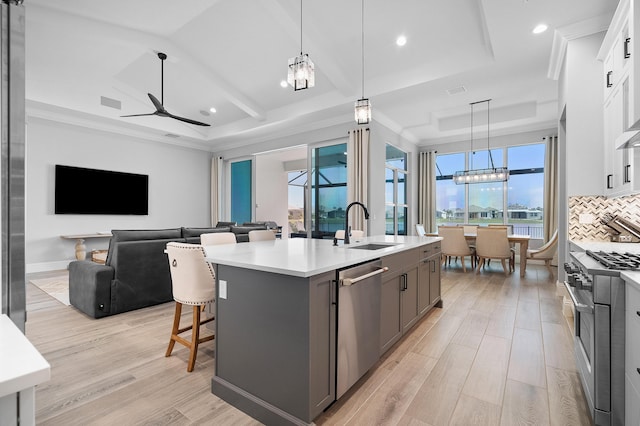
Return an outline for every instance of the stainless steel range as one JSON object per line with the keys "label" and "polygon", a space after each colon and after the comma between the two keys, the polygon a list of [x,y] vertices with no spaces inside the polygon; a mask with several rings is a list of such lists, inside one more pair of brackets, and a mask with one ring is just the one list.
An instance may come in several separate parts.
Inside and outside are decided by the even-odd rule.
{"label": "stainless steel range", "polygon": [[640,265],[640,256],[634,254],[607,252],[573,252],[569,253],[570,261],[563,266],[568,276],[564,284],[574,304],[574,347],[577,366],[593,420],[596,425],[624,425],[625,417],[625,291],[624,282],[620,277],[620,270],[638,269]]}

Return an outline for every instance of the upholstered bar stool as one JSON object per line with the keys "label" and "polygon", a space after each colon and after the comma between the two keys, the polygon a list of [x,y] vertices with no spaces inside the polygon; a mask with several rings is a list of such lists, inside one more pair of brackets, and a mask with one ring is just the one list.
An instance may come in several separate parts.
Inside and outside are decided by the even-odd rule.
{"label": "upholstered bar stool", "polygon": [[210,245],[227,244],[233,244],[237,243],[236,237],[234,233],[230,232],[218,232],[212,233],[201,234],[201,245],[206,246]]}
{"label": "upholstered bar stool", "polygon": [[[215,297],[215,276],[212,267],[205,259],[205,252],[202,245],[173,242],[169,242],[166,247],[171,275],[173,297],[176,303],[173,325],[169,344],[165,356],[170,356],[176,342],[190,348],[190,354],[187,369],[188,373],[193,371],[196,359],[198,344],[215,339],[213,335],[200,338],[200,326],[214,320],[214,317],[201,321],[201,310],[205,305],[214,301]],[[182,310],[182,305],[191,305],[193,309],[193,320],[191,325],[180,329],[180,322]],[[191,329],[191,341],[187,340],[179,335]]]}
{"label": "upholstered bar stool", "polygon": [[275,234],[273,231],[269,230],[253,230],[248,233],[250,243],[251,242],[276,240],[276,238]]}

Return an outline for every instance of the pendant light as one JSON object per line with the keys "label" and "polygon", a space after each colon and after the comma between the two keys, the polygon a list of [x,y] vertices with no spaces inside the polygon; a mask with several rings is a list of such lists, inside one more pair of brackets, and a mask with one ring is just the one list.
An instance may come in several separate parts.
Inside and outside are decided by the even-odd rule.
{"label": "pendant light", "polygon": [[362,22],[361,22],[362,56],[362,98],[357,100],[355,103],[355,119],[357,124],[361,125],[368,124],[371,119],[371,103],[368,99],[364,97],[364,0],[361,0],[361,16]]}
{"label": "pendant light", "polygon": [[287,81],[294,89],[296,91],[314,87],[315,83],[314,69],[314,65],[308,54],[304,54],[302,48],[302,0],[300,2],[300,19],[301,23],[300,28],[301,35],[300,36],[300,55],[288,60],[288,76]]}
{"label": "pendant light", "polygon": [[[453,176],[454,183],[459,184],[486,183],[493,182],[503,182],[509,180],[509,170],[505,167],[495,168],[489,144],[490,122],[489,116],[491,99],[486,100],[470,103],[471,111],[471,122],[470,126],[471,134],[471,166],[469,170],[459,171],[455,172]],[[474,105],[480,103],[487,103],[487,169],[473,169],[473,110]]]}

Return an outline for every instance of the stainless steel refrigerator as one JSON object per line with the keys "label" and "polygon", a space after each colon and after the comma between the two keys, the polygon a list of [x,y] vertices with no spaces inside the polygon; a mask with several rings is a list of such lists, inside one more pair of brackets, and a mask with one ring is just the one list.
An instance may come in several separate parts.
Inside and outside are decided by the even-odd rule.
{"label": "stainless steel refrigerator", "polygon": [[26,317],[25,274],[25,8],[22,0],[2,0],[0,11],[0,151],[0,225],[1,242],[0,261],[2,313],[8,315],[15,324],[24,332]]}

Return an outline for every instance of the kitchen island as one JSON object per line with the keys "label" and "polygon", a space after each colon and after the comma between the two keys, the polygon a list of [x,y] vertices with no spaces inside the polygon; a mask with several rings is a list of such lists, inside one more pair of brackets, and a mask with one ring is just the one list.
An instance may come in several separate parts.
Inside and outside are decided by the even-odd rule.
{"label": "kitchen island", "polygon": [[[207,259],[216,269],[215,375],[212,380],[212,393],[266,424],[308,424],[336,400],[336,350],[339,296],[336,271],[378,259],[383,265],[381,298],[375,338],[379,349],[378,357],[415,324],[419,318],[435,306],[440,306],[440,237],[379,236],[363,238],[348,245],[333,246],[331,240],[293,239],[206,247]],[[371,249],[357,248],[369,245]]]}

